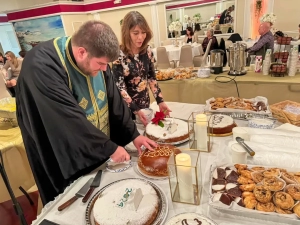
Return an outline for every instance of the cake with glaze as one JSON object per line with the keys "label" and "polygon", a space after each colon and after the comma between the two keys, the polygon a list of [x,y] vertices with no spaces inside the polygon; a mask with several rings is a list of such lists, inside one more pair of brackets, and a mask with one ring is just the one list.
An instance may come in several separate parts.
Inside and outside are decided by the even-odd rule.
{"label": "cake with glaze", "polygon": [[138,166],[140,171],[145,174],[147,175],[159,177],[164,177],[168,176],[168,170],[167,163],[169,159],[169,158],[173,153],[173,151],[175,155],[181,152],[179,149],[172,145],[164,144],[166,145],[160,145],[154,149],[154,151],[145,150],[140,156],[138,162]]}
{"label": "cake with glaze", "polygon": [[[135,225],[151,225],[156,218],[158,213],[159,203],[159,199],[155,189],[151,185],[146,182],[142,180],[124,180],[113,184],[103,191],[99,197],[95,202],[93,208],[93,212],[94,220],[96,225],[122,225],[126,224]],[[140,188],[143,194],[143,198],[139,205],[137,211],[133,202],[135,191]]]}
{"label": "cake with glaze", "polygon": [[216,225],[216,223],[204,216],[194,213],[182,213],[170,219],[166,224],[167,225]]}
{"label": "cake with glaze", "polygon": [[[161,143],[174,143],[183,141],[189,139],[189,135],[188,126],[187,122],[177,119],[165,118],[163,122],[164,123],[164,127],[162,127],[156,124],[150,123],[146,126],[146,130],[145,132],[147,137],[152,140],[157,141]],[[169,125],[172,121],[173,122],[178,125],[177,126],[177,130],[173,133],[169,132]]]}
{"label": "cake with glaze", "polygon": [[226,115],[220,114],[215,114],[210,117],[212,118],[208,118],[209,120],[209,129],[210,133],[215,134],[226,134],[231,133],[233,128],[237,126],[236,125],[233,120],[232,117]]}

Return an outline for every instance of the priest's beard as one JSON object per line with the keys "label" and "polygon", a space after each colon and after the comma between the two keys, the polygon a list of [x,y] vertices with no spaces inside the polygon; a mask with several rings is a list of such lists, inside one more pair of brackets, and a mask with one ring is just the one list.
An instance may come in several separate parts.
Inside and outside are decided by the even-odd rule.
{"label": "priest's beard", "polygon": [[77,63],[78,68],[86,75],[91,76],[95,76],[97,75],[99,71],[93,71],[90,67],[89,58],[86,59],[86,60],[81,63]]}

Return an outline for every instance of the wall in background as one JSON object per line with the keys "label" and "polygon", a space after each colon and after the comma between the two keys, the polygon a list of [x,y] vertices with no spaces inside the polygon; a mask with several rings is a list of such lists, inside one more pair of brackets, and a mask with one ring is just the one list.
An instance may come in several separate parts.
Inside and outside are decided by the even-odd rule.
{"label": "wall in background", "polygon": [[17,57],[20,50],[20,48],[19,43],[17,38],[13,27],[11,23],[4,23],[0,24],[0,41],[2,48],[3,52],[1,53],[6,53],[4,52],[10,51],[14,52],[14,53]]}
{"label": "wall in background", "polygon": [[203,22],[209,21],[209,19],[213,16],[215,16],[216,12],[216,4],[214,3],[205,5],[201,6],[198,6],[186,8],[184,10],[184,14],[190,16],[192,18],[195,14],[200,13],[201,17]]}
{"label": "wall in background", "polygon": [[66,36],[70,36],[76,31],[77,31],[80,26],[80,25],[89,20],[89,18],[88,14],[64,14],[60,17],[62,17],[62,19]]}

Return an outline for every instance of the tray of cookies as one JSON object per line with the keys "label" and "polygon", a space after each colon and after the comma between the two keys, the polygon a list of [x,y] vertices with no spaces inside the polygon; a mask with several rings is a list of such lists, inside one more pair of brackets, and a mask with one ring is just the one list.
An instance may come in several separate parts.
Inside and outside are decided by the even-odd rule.
{"label": "tray of cookies", "polygon": [[231,165],[229,164],[220,166],[214,165],[211,167],[210,192],[209,206],[221,212],[228,214],[263,220],[289,224],[300,224],[300,168],[275,168],[263,166],[239,164]]}
{"label": "tray of cookies", "polygon": [[206,111],[217,112],[242,112],[256,114],[263,114],[272,115],[272,114],[269,107],[267,98],[261,96],[257,96],[257,97],[249,99],[244,98],[232,97],[223,98],[221,97],[214,98],[214,97],[207,100],[206,103],[205,109]]}

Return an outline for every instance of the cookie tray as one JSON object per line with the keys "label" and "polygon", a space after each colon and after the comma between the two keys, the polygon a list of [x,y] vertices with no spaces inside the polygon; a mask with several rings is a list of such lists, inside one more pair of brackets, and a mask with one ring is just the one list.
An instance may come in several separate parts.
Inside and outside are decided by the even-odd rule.
{"label": "cookie tray", "polygon": [[[220,202],[213,202],[212,200],[213,198],[212,189],[213,171],[218,167],[227,167],[234,168],[233,164],[215,164],[211,166],[210,176],[209,189],[209,207],[213,209],[217,212],[222,214],[225,218],[227,216],[231,218],[235,216],[239,219],[238,217],[244,217],[243,220],[248,218],[253,220],[257,220],[258,224],[266,224],[262,221],[272,221],[277,224],[300,225],[300,219],[297,218],[296,214],[286,215],[288,214],[280,214],[271,212],[263,212],[255,210],[249,209],[239,206],[234,202],[229,206],[226,205]],[[279,167],[285,169],[289,172],[295,172],[300,171],[300,168],[293,168]],[[247,164],[249,168],[256,166],[262,166],[266,168],[275,168],[275,166],[252,165]]]}

